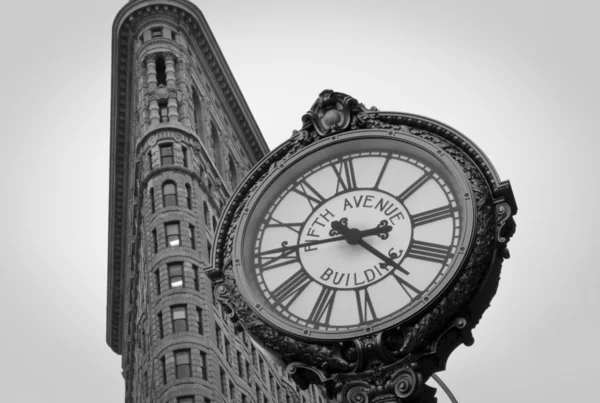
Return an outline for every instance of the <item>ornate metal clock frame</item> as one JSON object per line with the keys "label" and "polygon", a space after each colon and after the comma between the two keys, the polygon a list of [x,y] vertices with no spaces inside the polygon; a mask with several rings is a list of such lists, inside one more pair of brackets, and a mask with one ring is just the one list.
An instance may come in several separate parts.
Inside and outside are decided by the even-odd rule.
{"label": "ornate metal clock frame", "polygon": [[[211,266],[207,272],[215,284],[215,294],[234,322],[238,322],[256,341],[285,362],[293,379],[304,389],[310,383],[323,383],[330,397],[349,403],[386,402],[436,402],[435,389],[424,384],[433,373],[443,370],[450,354],[459,344],[471,345],[474,341],[470,331],[476,326],[497,290],[502,262],[509,257],[507,244],[515,230],[516,203],[508,181],[501,182],[490,161],[476,145],[457,131],[437,121],[411,114],[379,111],[375,107],[368,109],[350,96],[325,89],[302,119],[302,129],[293,133],[292,137],[262,159],[238,187],[224,210],[217,232]],[[395,324],[341,340],[313,340],[269,325],[242,295],[234,273],[235,266],[242,264],[234,249],[237,231],[249,201],[265,181],[284,170],[297,154],[319,142],[334,137],[351,136],[362,130],[370,130],[410,138],[426,143],[439,154],[450,157],[470,187],[465,198],[471,198],[475,206],[471,242],[459,268],[440,294],[416,314]]]}

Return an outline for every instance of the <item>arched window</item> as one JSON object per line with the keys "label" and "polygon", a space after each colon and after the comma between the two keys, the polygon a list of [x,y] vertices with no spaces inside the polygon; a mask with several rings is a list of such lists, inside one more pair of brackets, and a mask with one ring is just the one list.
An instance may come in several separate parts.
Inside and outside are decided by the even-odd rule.
{"label": "arched window", "polygon": [[215,217],[216,216],[212,216],[213,231],[216,231],[218,223]]}
{"label": "arched window", "polygon": [[156,67],[157,81],[157,85],[166,85],[166,66],[164,58],[160,56],[156,58]]}
{"label": "arched window", "polygon": [[151,207],[151,212],[154,213],[155,213],[155,203],[154,190],[152,187],[149,192],[150,203]]}
{"label": "arched window", "polygon": [[177,204],[177,188],[175,182],[169,181],[164,183],[162,188],[163,196],[163,207],[176,206]]}
{"label": "arched window", "polygon": [[187,208],[191,210],[192,208],[192,193],[191,186],[188,184],[185,185],[186,189],[186,196]]}
{"label": "arched window", "polygon": [[237,186],[238,182],[238,175],[236,166],[231,155],[229,155],[228,158],[228,168],[230,185],[231,189],[235,188]]}
{"label": "arched window", "polygon": [[206,201],[204,201],[203,204],[203,209],[206,228],[209,229],[209,210],[208,205]]}

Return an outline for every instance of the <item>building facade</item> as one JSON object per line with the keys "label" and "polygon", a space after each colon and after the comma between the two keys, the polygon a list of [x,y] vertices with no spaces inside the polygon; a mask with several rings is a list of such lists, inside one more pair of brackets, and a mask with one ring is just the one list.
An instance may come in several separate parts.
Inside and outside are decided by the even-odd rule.
{"label": "building facade", "polygon": [[126,387],[125,402],[203,403],[216,402],[266,403],[317,402],[326,401],[322,392],[313,387],[301,392],[273,358],[256,347],[241,327],[234,326],[214,299],[212,285],[203,270],[208,266],[214,233],[220,213],[232,191],[245,174],[269,150],[200,10],[191,2],[184,0],[132,0],[119,11],[113,25],[110,171],[107,342],[113,351],[122,356],[122,366]]}

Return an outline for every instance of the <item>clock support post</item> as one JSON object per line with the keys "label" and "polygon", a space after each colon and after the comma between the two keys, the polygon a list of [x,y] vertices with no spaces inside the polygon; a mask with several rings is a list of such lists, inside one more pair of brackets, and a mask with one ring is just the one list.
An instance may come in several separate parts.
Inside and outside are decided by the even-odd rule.
{"label": "clock support post", "polygon": [[[471,331],[478,323],[496,293],[503,261],[509,257],[507,246],[516,229],[514,217],[518,209],[509,182],[500,180],[491,162],[473,142],[452,128],[434,120],[410,114],[369,109],[348,95],[325,89],[302,119],[303,125],[292,137],[264,158],[247,176],[227,205],[218,226],[211,267],[206,270],[215,285],[215,295],[234,321],[238,321],[257,342],[284,361],[289,375],[302,389],[313,383],[324,385],[330,397],[341,403],[369,403],[398,402],[435,403],[436,389],[426,384],[432,375],[445,369],[450,354],[461,344],[470,345],[474,342]],[[454,173],[446,175],[441,167],[439,176],[456,177],[455,190],[450,200],[461,199],[464,213],[460,216],[461,242],[447,246],[418,240],[411,243],[413,258],[442,264],[440,285],[430,294],[413,286],[418,295],[411,302],[415,308],[396,320],[378,320],[357,332],[324,334],[321,338],[313,336],[319,331],[304,330],[296,323],[285,324],[287,319],[274,319],[262,300],[252,300],[253,286],[240,277],[256,260],[244,260],[243,252],[248,244],[257,244],[256,237],[244,242],[245,226],[269,184],[309,156],[309,152],[326,143],[355,137],[356,133],[398,139],[426,150],[441,161],[437,166],[448,167]],[[369,231],[349,228],[340,219],[332,228],[332,236],[342,234],[341,239],[369,250],[374,249],[360,238]],[[413,214],[411,223],[416,226],[458,216],[449,206]],[[294,299],[308,287],[308,278],[291,276],[278,294]],[[404,270],[394,259],[399,257],[391,253],[381,258],[384,264]],[[325,300],[329,294],[321,293],[318,318],[331,307]],[[309,201],[319,203],[318,192],[302,190]],[[352,174],[340,181],[343,187],[352,186],[356,180]],[[422,183],[417,181],[397,198],[415,191]],[[282,247],[269,252],[285,251],[280,256],[288,257],[285,240]],[[281,266],[270,260],[269,269]],[[294,224],[288,224],[288,229],[296,231]],[[372,308],[364,299],[365,309]],[[391,301],[398,296],[388,295]],[[367,318],[366,310],[360,317]],[[286,225],[278,222],[272,226]]]}

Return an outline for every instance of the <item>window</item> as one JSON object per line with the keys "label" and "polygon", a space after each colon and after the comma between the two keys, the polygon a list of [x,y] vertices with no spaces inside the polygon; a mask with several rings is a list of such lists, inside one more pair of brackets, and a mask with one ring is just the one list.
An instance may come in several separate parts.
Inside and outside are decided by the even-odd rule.
{"label": "window", "polygon": [[211,251],[212,247],[210,242],[208,240],[207,243],[207,251],[210,259]]}
{"label": "window", "polygon": [[232,401],[234,400],[235,394],[235,390],[233,382],[230,379],[229,384],[229,396]]}
{"label": "window", "polygon": [[153,245],[154,253],[157,253],[158,249],[158,247],[157,232],[155,228],[152,232],[153,236]]}
{"label": "window", "polygon": [[238,376],[241,378],[243,378],[243,363],[241,354],[238,350],[236,353],[236,354],[238,369]]}
{"label": "window", "polygon": [[186,189],[186,200],[187,208],[191,210],[192,208],[192,193],[191,186],[188,184],[185,185]]}
{"label": "window", "polygon": [[162,100],[158,100],[159,114],[159,120],[161,123],[165,123],[169,121],[168,112],[168,101],[165,99],[160,99]]}
{"label": "window", "polygon": [[264,370],[264,362],[262,358],[263,357],[259,357],[259,369],[261,377],[264,382],[266,382],[266,376]]}
{"label": "window", "polygon": [[226,361],[230,364],[231,364],[231,359],[230,350],[231,348],[229,340],[225,337],[224,340],[224,352],[226,357]]}
{"label": "window", "polygon": [[174,246],[178,246],[181,244],[180,239],[180,229],[179,222],[170,222],[165,224],[166,242],[166,247]]}
{"label": "window", "polygon": [[191,363],[190,350],[179,350],[175,352],[176,379],[178,379],[192,376]]}
{"label": "window", "polygon": [[213,231],[216,231],[218,224],[217,220],[214,215],[213,217],[212,215],[212,219]]}
{"label": "window", "polygon": [[197,291],[199,291],[199,274],[198,267],[194,265],[192,267],[194,275],[194,289]]}
{"label": "window", "polygon": [[203,334],[203,318],[202,309],[198,307],[196,307],[197,319],[198,334]]}
{"label": "window", "polygon": [[149,168],[151,171],[153,167],[152,155],[152,151],[148,151],[147,155]]}
{"label": "window", "polygon": [[186,305],[179,305],[171,308],[172,324],[173,332],[182,332],[188,330],[187,318]]}
{"label": "window", "polygon": [[206,353],[204,352],[200,352],[201,364],[201,369],[202,379],[207,380],[208,380],[207,370],[207,366]]}
{"label": "window", "polygon": [[250,377],[251,373],[250,368],[250,364],[247,360],[245,363],[246,371],[246,379],[249,383],[250,381]]}
{"label": "window", "polygon": [[183,267],[182,263],[174,263],[168,265],[169,282],[170,288],[183,287]]}
{"label": "window", "polygon": [[192,97],[194,108],[194,120],[196,131],[199,137],[202,138],[202,120],[201,116],[202,116],[201,102],[197,92],[194,87],[192,90]]}
{"label": "window", "polygon": [[228,157],[228,169],[230,185],[231,189],[235,188],[238,182],[238,177],[236,165],[233,160],[233,159],[230,154]]}
{"label": "window", "polygon": [[216,339],[218,348],[221,352],[225,351],[223,349],[222,332],[221,329],[217,324],[216,327]]}
{"label": "window", "polygon": [[221,147],[219,135],[218,130],[215,124],[211,122],[211,133],[209,145],[209,148],[212,153],[215,165],[220,172],[222,168],[221,159]]}
{"label": "window", "polygon": [[177,399],[177,403],[194,403],[194,397],[192,396],[185,396],[183,397],[178,397]]}
{"label": "window", "polygon": [[195,232],[195,228],[194,226],[190,224],[188,228],[188,234],[190,241],[190,246],[192,249],[196,249]]}
{"label": "window", "polygon": [[160,295],[161,291],[160,282],[160,274],[158,269],[154,272],[155,278],[156,289],[157,295]]}
{"label": "window", "polygon": [[204,399],[204,403],[211,403],[211,400],[209,398],[205,397]]}
{"label": "window", "polygon": [[[156,60],[157,85],[166,85],[166,66],[165,61],[163,57],[157,57]],[[162,29],[161,31],[161,37],[162,35]]]}
{"label": "window", "polygon": [[226,395],[227,391],[227,382],[225,373],[223,369],[221,368],[220,369],[221,390],[223,394],[223,395],[228,396]]}
{"label": "window", "polygon": [[177,199],[177,188],[175,182],[169,181],[164,183],[162,187],[163,197],[163,207],[175,206],[178,204]]}
{"label": "window", "polygon": [[162,37],[163,33],[162,32],[162,28],[160,27],[157,28],[153,28],[150,30],[152,39],[153,38]]}
{"label": "window", "polygon": [[246,395],[242,393],[241,398],[241,403],[248,403],[248,400]]}
{"label": "window", "polygon": [[183,165],[184,167],[188,167],[188,151],[187,147],[183,146],[182,145],[182,149]]}
{"label": "window", "polygon": [[177,32],[175,30],[171,30],[171,38],[172,40],[176,40],[176,38]]}
{"label": "window", "polygon": [[173,148],[172,144],[164,144],[160,146],[161,165],[167,165],[172,164],[174,163],[173,154]]}
{"label": "window", "polygon": [[208,205],[206,201],[204,201],[203,204],[203,209],[204,213],[205,223],[207,229],[210,230],[209,217],[210,215]]}
{"label": "window", "polygon": [[252,359],[254,367],[255,366],[257,365],[257,351],[253,344],[252,346],[251,344]]}
{"label": "window", "polygon": [[154,215],[155,211],[155,203],[154,190],[152,187],[149,192],[150,203],[151,209],[151,211]]}
{"label": "window", "polygon": [[157,318],[159,334],[160,339],[164,338],[163,319],[163,317],[162,312],[159,312],[157,316]]}
{"label": "window", "polygon": [[166,385],[167,383],[167,377],[166,360],[164,355],[162,358],[161,356],[161,364],[162,372],[163,384]]}

